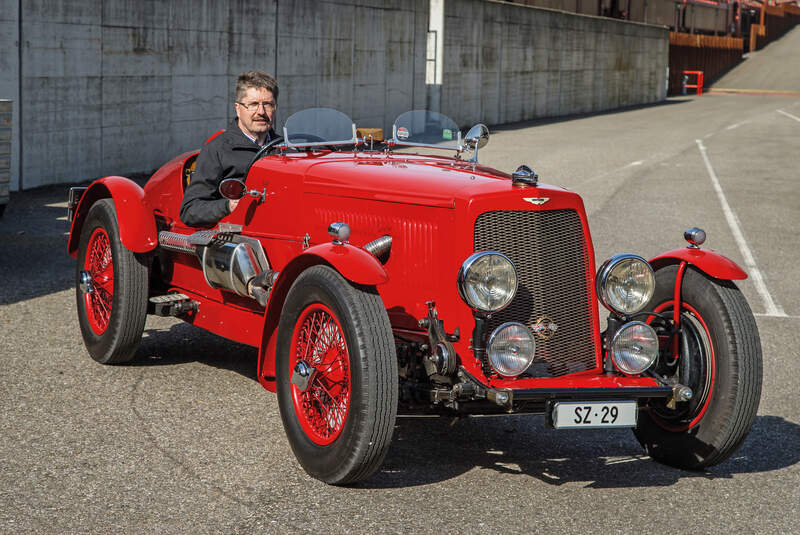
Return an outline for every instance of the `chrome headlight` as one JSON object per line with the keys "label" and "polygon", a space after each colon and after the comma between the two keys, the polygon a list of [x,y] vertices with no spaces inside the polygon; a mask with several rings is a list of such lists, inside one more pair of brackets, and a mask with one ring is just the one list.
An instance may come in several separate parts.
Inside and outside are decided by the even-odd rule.
{"label": "chrome headlight", "polygon": [[464,301],[473,309],[486,313],[496,312],[506,307],[512,301],[517,289],[517,275],[515,267],[508,257],[498,252],[484,251],[473,254],[465,260],[459,271],[457,281],[459,293]]}
{"label": "chrome headlight", "polygon": [[494,330],[489,339],[487,347],[488,362],[495,371],[504,377],[514,377],[519,375],[529,368],[534,359],[535,351],[535,340],[529,329],[521,323],[509,322],[501,325]]}
{"label": "chrome headlight", "polygon": [[659,345],[657,336],[653,328],[647,324],[639,321],[633,321],[622,326],[612,339],[611,350],[612,361],[619,370],[627,374],[640,374],[649,368],[655,361],[658,355]]}
{"label": "chrome headlight", "polygon": [[655,280],[652,268],[648,262],[639,256],[628,254],[621,254],[613,256],[604,262],[598,271],[596,282],[597,295],[602,304],[611,311],[626,315],[630,315],[639,311],[650,301],[655,289]]}

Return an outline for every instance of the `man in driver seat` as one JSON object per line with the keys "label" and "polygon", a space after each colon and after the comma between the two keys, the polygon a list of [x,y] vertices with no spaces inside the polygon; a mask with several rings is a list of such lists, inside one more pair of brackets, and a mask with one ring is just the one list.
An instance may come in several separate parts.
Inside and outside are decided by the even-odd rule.
{"label": "man in driver seat", "polygon": [[255,70],[240,74],[237,81],[235,103],[236,116],[227,129],[204,146],[197,158],[196,168],[190,183],[186,188],[180,209],[180,218],[186,224],[193,227],[203,227],[212,226],[235,209],[239,201],[224,199],[218,191],[219,183],[226,178],[244,178],[247,168],[257,151],[276,136],[272,128],[279,90],[276,80],[266,72]]}

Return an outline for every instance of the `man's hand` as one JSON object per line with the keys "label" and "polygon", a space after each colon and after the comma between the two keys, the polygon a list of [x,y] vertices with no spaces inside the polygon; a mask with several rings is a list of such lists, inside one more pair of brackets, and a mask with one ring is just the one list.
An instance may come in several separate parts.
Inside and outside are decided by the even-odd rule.
{"label": "man's hand", "polygon": [[231,199],[230,198],[228,202],[229,204],[229,212],[232,213],[235,209],[237,206],[239,202],[239,199],[235,200]]}

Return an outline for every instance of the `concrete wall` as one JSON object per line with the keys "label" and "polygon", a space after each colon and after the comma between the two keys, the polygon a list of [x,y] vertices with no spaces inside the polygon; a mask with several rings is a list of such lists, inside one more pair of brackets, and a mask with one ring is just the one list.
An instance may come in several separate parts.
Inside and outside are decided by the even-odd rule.
{"label": "concrete wall", "polygon": [[[237,73],[256,68],[275,73],[281,87],[277,123],[297,110],[313,106],[334,106],[351,116],[361,127],[382,127],[388,134],[393,119],[404,111],[427,107],[426,62],[429,0],[42,0],[0,0],[0,99],[14,100],[11,191],[48,184],[80,182],[105,175],[150,171],[181,152],[199,147],[211,133],[225,127],[233,115],[233,88]],[[666,29],[482,0],[445,0],[443,70],[439,109],[464,125],[480,121],[490,124],[600,110],[663,99],[668,38]]]}
{"label": "concrete wall", "polygon": [[[10,188],[13,192],[19,189],[18,183],[20,155],[19,130],[20,121],[19,114],[19,63],[18,30],[19,21],[18,14],[18,1],[0,0],[0,99],[10,100],[12,109],[10,154],[8,154],[9,162]],[[4,129],[8,125],[0,125]]]}
{"label": "concrete wall", "polygon": [[662,100],[666,97],[666,68],[668,64],[668,32],[666,28],[544,9],[476,0],[448,0],[445,9],[444,83],[441,100],[441,110],[462,125],[480,122],[499,124],[537,118],[598,111]]}
{"label": "concrete wall", "polygon": [[0,83],[0,97],[15,100],[14,111],[22,110],[20,144],[15,143],[11,190],[26,189],[46,184],[78,182],[109,174],[126,174],[152,170],[181,152],[201,146],[209,135],[226,126],[233,115],[233,86],[239,72],[258,68],[275,74],[280,85],[279,119],[309,106],[334,106],[366,126],[386,127],[400,112],[425,106],[424,64],[427,0],[232,0],[225,2],[210,0],[0,0],[0,66],[3,74]]}
{"label": "concrete wall", "polygon": [[10,167],[11,159],[11,147],[12,115],[13,103],[9,100],[4,100],[0,99],[0,216],[2,216],[5,206],[8,202],[9,198]]}

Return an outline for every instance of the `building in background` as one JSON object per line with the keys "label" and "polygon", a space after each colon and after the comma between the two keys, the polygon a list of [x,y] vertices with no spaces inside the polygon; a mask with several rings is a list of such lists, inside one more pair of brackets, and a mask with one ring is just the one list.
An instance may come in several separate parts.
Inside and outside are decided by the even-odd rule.
{"label": "building in background", "polygon": [[275,74],[281,87],[277,124],[302,108],[321,106],[339,108],[360,126],[391,131],[392,120],[404,111],[429,107],[450,116],[461,126],[483,121],[489,125],[607,110],[658,102],[677,87],[674,74],[691,67],[713,74],[731,67],[747,47],[758,48],[794,24],[796,5],[766,6],[752,0],[519,0],[512,2],[477,0],[241,0],[229,3],[210,0],[139,2],[128,0],[0,0],[0,100],[12,100],[8,188],[12,191],[59,183],[74,184],[106,175],[147,173],[180,152],[195,149],[232,119],[233,86],[238,73],[255,68]]}

